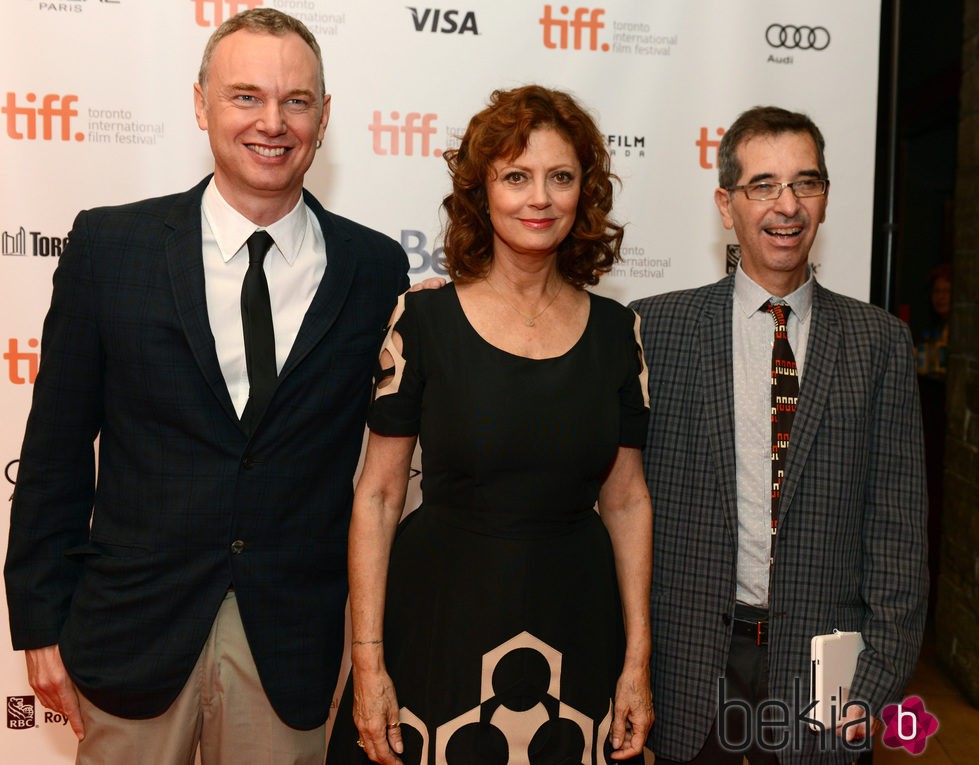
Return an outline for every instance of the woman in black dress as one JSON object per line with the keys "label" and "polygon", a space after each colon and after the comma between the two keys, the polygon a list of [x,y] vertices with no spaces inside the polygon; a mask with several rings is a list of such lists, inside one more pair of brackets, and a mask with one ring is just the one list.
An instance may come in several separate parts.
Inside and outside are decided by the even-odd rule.
{"label": "woman in black dress", "polygon": [[[349,541],[353,676],[339,709],[327,761],[475,765],[642,762],[642,747],[653,718],[648,675],[652,513],[639,459],[649,412],[636,314],[613,301],[585,292],[617,259],[623,229],[611,221],[612,181],[604,140],[591,118],[567,94],[534,86],[493,94],[489,106],[472,119],[458,149],[446,153],[454,188],[446,200],[445,258],[453,285],[401,296],[381,353],[364,467],[356,492]],[[423,505],[400,524],[415,439],[422,444]]]}

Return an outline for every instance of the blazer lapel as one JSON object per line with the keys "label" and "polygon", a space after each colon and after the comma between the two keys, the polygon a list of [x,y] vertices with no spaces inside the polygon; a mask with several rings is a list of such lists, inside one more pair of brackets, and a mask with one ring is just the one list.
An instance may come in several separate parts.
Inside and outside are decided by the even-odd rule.
{"label": "blazer lapel", "polygon": [[791,505],[794,494],[799,484],[801,474],[821,421],[835,372],[842,332],[839,318],[826,291],[817,282],[814,286],[811,320],[797,411],[792,426],[781,493],[780,520],[784,518]]}
{"label": "blazer lapel", "polygon": [[324,237],[328,261],[326,271],[303,320],[289,355],[279,375],[279,381],[290,375],[330,329],[338,318],[352,284],[358,259],[350,244],[351,236],[337,219],[323,208],[313,196],[304,190],[305,201],[313,211],[319,221]]}
{"label": "blazer lapel", "polygon": [[706,432],[705,458],[714,464],[717,472],[725,521],[732,539],[737,539],[737,494],[735,448],[734,413],[732,305],[733,277],[729,277],[718,282],[710,288],[705,304],[699,331],[702,388],[704,392]]}
{"label": "blazer lapel", "polygon": [[192,190],[180,196],[168,215],[165,224],[170,231],[163,244],[178,317],[193,355],[205,379],[228,416],[237,423],[238,419],[219,364],[207,311],[202,248],[201,213],[200,206],[203,193],[209,181],[209,176]]}

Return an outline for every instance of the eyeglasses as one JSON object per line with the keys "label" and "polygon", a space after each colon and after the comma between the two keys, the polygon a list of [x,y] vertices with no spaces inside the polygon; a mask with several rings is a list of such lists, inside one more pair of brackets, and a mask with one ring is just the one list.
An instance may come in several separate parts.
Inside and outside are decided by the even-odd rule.
{"label": "eyeglasses", "polygon": [[747,198],[754,201],[770,201],[778,199],[785,188],[791,188],[794,195],[798,198],[814,197],[824,195],[828,189],[829,179],[803,179],[788,183],[762,182],[731,187],[726,190],[730,192],[742,190]]}

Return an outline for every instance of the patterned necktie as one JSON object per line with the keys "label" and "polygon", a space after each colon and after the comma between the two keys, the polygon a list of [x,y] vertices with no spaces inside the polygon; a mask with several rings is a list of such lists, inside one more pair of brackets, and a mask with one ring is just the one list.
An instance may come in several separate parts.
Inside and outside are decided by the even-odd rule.
{"label": "patterned necktie", "polygon": [[774,335],[771,376],[771,427],[772,441],[771,462],[772,470],[771,493],[771,536],[770,569],[774,564],[775,542],[778,527],[779,509],[785,457],[789,443],[792,424],[797,406],[799,387],[795,358],[787,337],[787,321],[790,308],[785,304],[776,304],[769,301],[761,308],[771,314],[774,322]]}
{"label": "patterned necktie", "polygon": [[241,310],[247,371],[249,380],[249,397],[241,418],[242,423],[250,435],[268,404],[277,379],[277,375],[274,332],[268,284],[263,267],[263,261],[274,241],[267,231],[255,231],[247,241],[249,264],[242,286],[241,297]]}

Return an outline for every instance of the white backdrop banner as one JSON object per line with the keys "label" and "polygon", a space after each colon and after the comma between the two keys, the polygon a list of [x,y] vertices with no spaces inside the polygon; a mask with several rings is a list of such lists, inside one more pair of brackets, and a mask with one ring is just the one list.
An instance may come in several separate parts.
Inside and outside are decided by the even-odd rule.
{"label": "white backdrop banner", "polygon": [[[238,11],[265,4],[300,17],[316,35],[324,51],[327,89],[333,96],[331,123],[306,185],[329,208],[399,239],[409,255],[413,281],[439,271],[440,202],[449,187],[442,151],[455,146],[471,115],[483,107],[491,90],[535,83],[571,91],[592,111],[606,137],[621,184],[614,216],[627,227],[622,261],[595,291],[623,300],[709,282],[723,275],[733,234],[722,229],[714,204],[717,144],[725,126],[751,105],[774,104],[809,113],[825,133],[832,191],[828,214],[812,257],[822,284],[863,300],[869,296],[876,124],[880,3],[869,0],[752,0],[603,0],[599,5],[521,0],[469,0],[464,4],[406,0],[4,0],[5,43],[0,50],[0,206],[0,454],[5,490],[0,526],[6,529],[20,446],[41,348],[39,338],[59,254],[77,210],[188,189],[211,170],[208,142],[193,118],[192,87],[206,40],[216,26]],[[73,762],[73,738],[61,718],[34,701],[21,655],[12,651],[7,630],[0,627],[0,696],[7,704],[0,742],[3,760],[46,764]]]}

